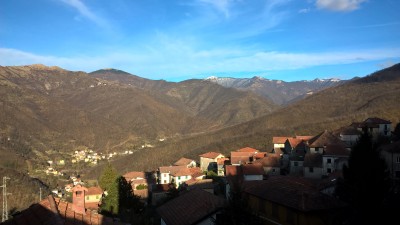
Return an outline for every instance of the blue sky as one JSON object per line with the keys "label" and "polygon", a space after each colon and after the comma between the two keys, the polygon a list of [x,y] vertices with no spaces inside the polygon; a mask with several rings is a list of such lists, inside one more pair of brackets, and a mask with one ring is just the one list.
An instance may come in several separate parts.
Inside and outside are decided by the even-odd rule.
{"label": "blue sky", "polygon": [[41,64],[89,72],[103,68],[115,68],[146,78],[172,81],[213,76],[245,77],[260,76],[270,79],[290,81],[332,77],[346,79],[356,76],[363,76],[386,67],[400,62],[400,1],[396,0],[111,0],[0,0],[0,66],[14,65]]}

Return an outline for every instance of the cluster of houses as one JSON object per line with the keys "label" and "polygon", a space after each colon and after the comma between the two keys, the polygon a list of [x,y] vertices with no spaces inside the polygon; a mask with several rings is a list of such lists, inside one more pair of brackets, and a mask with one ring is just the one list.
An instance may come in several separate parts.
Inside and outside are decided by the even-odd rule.
{"label": "cluster of houses", "polygon": [[[160,217],[162,225],[202,225],[219,223],[219,220],[227,220],[223,213],[229,203],[238,196],[242,199],[250,210],[265,224],[337,224],[342,214],[346,209],[346,204],[339,200],[333,195],[337,178],[342,176],[341,170],[348,162],[352,147],[357,141],[363,131],[369,132],[374,139],[391,136],[392,132],[391,122],[380,118],[369,118],[362,122],[355,123],[331,132],[326,130],[315,136],[301,136],[273,137],[271,150],[263,152],[253,148],[247,147],[233,151],[228,155],[216,152],[209,152],[199,155],[198,161],[182,157],[170,166],[161,166],[154,172],[144,172],[132,171],[123,175],[126,180],[132,187],[133,193],[141,198],[145,202],[157,207],[156,211]],[[98,214],[93,214],[100,201],[103,191],[97,187],[85,188],[77,177],[66,191],[72,191],[73,201],[69,209],[74,214],[74,218],[81,218],[81,215],[88,215],[92,218],[99,218]],[[400,133],[398,141],[382,147],[381,152],[388,165],[392,179],[400,179]],[[171,199],[172,190],[179,194]],[[54,199],[49,198],[50,206],[44,205],[51,208],[51,203]],[[94,211],[88,211],[84,209],[93,209]]]}
{"label": "cluster of houses", "polygon": [[[207,172],[212,171],[224,181],[225,196],[217,196],[215,191],[207,192],[200,188],[186,189],[177,197],[158,207],[157,211],[161,218],[161,224],[173,225],[178,224],[214,224],[223,207],[232,199],[233,195],[238,194],[244,199],[253,212],[267,224],[325,224],[334,223],[346,206],[333,195],[337,178],[342,176],[342,169],[348,162],[352,146],[356,143],[363,131],[369,132],[374,139],[390,137],[392,133],[391,122],[380,118],[369,118],[362,122],[355,123],[331,132],[326,130],[315,136],[273,137],[273,147],[270,151],[264,152],[248,147],[232,151],[229,156],[216,152],[209,152],[199,155],[199,165],[197,169],[195,160],[182,158],[172,166],[160,167],[157,172],[157,180],[159,185],[172,184],[177,187],[185,187],[194,180],[202,180],[202,176],[195,171]],[[381,152],[391,169],[392,179],[400,179],[400,143],[396,142],[382,148]],[[196,211],[196,216],[186,215],[186,211]],[[204,207],[205,198],[208,206]]]}
{"label": "cluster of houses", "polygon": [[89,149],[84,149],[86,150],[76,151],[72,154],[72,158],[71,161],[72,163],[76,163],[82,161],[87,162],[85,163],[97,164],[99,160],[106,159],[106,158],[108,159],[112,157],[113,156],[113,152],[108,155],[104,155],[101,153],[99,154]]}

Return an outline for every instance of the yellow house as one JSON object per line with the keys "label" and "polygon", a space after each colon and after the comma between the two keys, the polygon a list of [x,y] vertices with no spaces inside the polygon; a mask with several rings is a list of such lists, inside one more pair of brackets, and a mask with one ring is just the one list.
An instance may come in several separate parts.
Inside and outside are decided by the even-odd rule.
{"label": "yellow house", "polygon": [[87,192],[85,194],[85,208],[94,209],[98,209],[98,205],[100,202],[103,192],[101,188],[99,187],[89,187]]}
{"label": "yellow house", "polygon": [[277,176],[261,181],[250,181],[244,183],[243,191],[243,195],[248,204],[250,209],[262,218],[263,224],[274,225],[280,224],[285,225],[319,225],[340,224],[345,206],[345,204],[333,197],[321,193],[314,185],[311,181],[301,178],[282,176]]}

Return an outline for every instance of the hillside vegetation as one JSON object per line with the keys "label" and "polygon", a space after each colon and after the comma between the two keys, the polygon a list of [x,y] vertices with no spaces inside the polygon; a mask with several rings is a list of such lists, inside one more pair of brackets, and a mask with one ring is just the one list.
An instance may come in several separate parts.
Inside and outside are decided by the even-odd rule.
{"label": "hillside vegetation", "polygon": [[[150,170],[162,165],[169,165],[182,156],[197,159],[199,154],[209,151],[220,151],[224,153],[246,146],[250,146],[262,150],[270,150],[272,145],[272,136],[289,135],[315,135],[326,129],[331,130],[347,125],[355,121],[362,121],[369,117],[381,117],[392,121],[395,126],[400,120],[400,68],[399,64],[392,67],[379,71],[368,76],[336,87],[329,88],[270,114],[255,119],[251,121],[181,140],[168,143],[157,148],[139,152],[135,156],[122,158],[115,162],[116,167],[122,171],[135,169],[140,170]],[[91,171],[88,175],[93,175],[95,171]]]}

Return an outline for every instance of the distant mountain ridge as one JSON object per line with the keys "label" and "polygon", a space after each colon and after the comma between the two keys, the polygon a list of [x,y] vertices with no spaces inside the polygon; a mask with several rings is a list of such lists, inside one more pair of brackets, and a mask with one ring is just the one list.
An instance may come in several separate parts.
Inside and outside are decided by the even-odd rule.
{"label": "distant mountain ridge", "polygon": [[205,79],[206,80],[215,83],[219,84],[225,87],[235,88],[241,90],[251,91],[270,100],[279,105],[285,105],[292,102],[297,101],[304,98],[309,95],[316,93],[324,89],[340,85],[346,82],[345,80],[335,79],[337,78],[325,79],[303,80],[299,81],[287,82],[280,80],[270,80],[262,77],[256,76],[249,78],[240,78],[220,77],[212,76]]}

